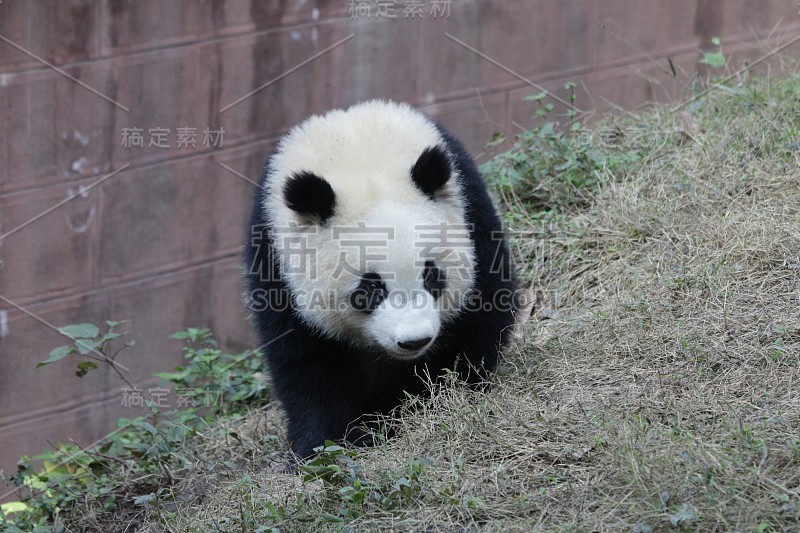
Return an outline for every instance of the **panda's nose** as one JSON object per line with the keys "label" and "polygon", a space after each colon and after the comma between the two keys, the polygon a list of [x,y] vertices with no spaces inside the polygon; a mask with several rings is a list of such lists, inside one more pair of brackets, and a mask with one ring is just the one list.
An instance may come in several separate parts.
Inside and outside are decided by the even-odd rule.
{"label": "panda's nose", "polygon": [[424,347],[430,343],[432,339],[431,337],[424,337],[426,338],[415,339],[417,340],[401,341],[397,342],[397,345],[402,349],[411,351],[418,350]]}

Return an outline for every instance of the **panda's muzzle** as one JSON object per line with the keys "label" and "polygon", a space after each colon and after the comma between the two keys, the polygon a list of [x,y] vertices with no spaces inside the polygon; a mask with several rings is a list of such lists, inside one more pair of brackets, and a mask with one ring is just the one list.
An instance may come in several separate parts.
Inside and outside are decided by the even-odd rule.
{"label": "panda's muzzle", "polygon": [[397,345],[400,349],[408,351],[418,351],[425,347],[432,341],[432,337],[419,338],[421,339],[402,341],[398,341]]}
{"label": "panda's muzzle", "polygon": [[418,359],[432,345],[440,330],[440,318],[434,297],[428,291],[415,289],[408,291],[397,290],[390,292],[374,311],[368,314],[364,326],[365,335],[389,354],[402,360]]}

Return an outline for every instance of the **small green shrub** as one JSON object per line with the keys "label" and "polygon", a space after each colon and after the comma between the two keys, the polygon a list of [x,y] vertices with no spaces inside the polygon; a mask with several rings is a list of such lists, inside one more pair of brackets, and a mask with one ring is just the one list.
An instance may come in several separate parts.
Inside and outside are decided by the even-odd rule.
{"label": "small green shrub", "polygon": [[[548,120],[554,109],[553,104],[543,102],[548,93],[544,92],[524,98],[537,104],[534,115],[543,122],[538,126],[519,134],[513,147],[483,164],[480,169],[495,193],[502,199],[507,215],[512,220],[523,218],[527,221],[536,220],[551,220],[561,214],[590,206],[601,182],[609,175],[628,167],[630,162],[641,158],[637,150],[620,150],[612,146],[593,141],[592,135],[576,119],[573,111],[567,112],[567,118],[572,121],[568,128],[563,128],[557,121]],[[571,92],[570,100],[574,102],[574,84],[568,83],[565,87]],[[500,138],[493,141],[496,145],[504,139]]]}
{"label": "small green shrub", "polygon": [[721,42],[717,36],[712,39],[712,44],[719,49],[716,51],[707,51],[699,61],[700,64],[704,64],[714,68],[720,68],[726,66],[726,60],[722,51]]}
{"label": "small green shrub", "polygon": [[188,362],[186,366],[176,367],[175,371],[155,374],[169,384],[179,389],[184,397],[190,399],[193,405],[202,405],[210,409],[210,414],[217,415],[242,412],[245,405],[254,401],[262,402],[268,400],[268,394],[265,376],[261,372],[262,361],[252,349],[238,355],[227,354],[220,350],[218,344],[208,329],[189,328],[185,331],[176,333],[170,338],[188,341],[183,348],[184,355]]}
{"label": "small green shrub", "polygon": [[[94,446],[85,449],[73,444],[59,444],[56,449],[31,458],[20,458],[16,474],[1,477],[7,485],[17,488],[21,501],[3,504],[0,510],[0,531],[40,531],[63,530],[62,522],[67,520],[72,509],[92,510],[94,516],[118,513],[120,509],[142,507],[172,496],[173,472],[184,468],[193,461],[187,441],[202,429],[208,429],[210,420],[221,415],[240,416],[251,402],[267,397],[266,383],[258,371],[261,365],[260,355],[252,350],[236,355],[223,353],[208,329],[189,328],[172,336],[186,342],[183,349],[187,362],[173,372],[156,374],[163,380],[162,385],[181,391],[187,400],[185,408],[164,410],[148,400],[149,415],[119,419],[115,430]],[[108,366],[133,390],[116,359],[122,350],[135,344],[131,341],[119,344],[126,334],[116,331],[121,322],[108,321],[105,333],[93,324],[82,324],[63,327],[58,330],[72,340],[72,344],[55,348],[37,367],[48,365],[69,357],[81,359],[75,373],[79,378],[102,365]],[[31,461],[41,461],[41,469],[34,468]]]}

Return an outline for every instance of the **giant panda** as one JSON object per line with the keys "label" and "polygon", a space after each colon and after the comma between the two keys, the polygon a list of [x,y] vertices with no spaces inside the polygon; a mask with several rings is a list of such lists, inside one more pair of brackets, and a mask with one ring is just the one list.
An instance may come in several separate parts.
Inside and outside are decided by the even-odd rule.
{"label": "giant panda", "polygon": [[253,206],[245,250],[247,302],[260,338],[274,394],[285,411],[292,451],[301,458],[308,457],[327,439],[346,439],[357,444],[368,435],[361,422],[365,415],[389,412],[406,396],[424,393],[428,382],[453,371],[466,382],[480,387],[497,365],[499,352],[509,340],[517,303],[511,258],[500,219],[479,171],[461,143],[426,115],[405,104],[375,100],[311,117],[288,132],[266,164]]}

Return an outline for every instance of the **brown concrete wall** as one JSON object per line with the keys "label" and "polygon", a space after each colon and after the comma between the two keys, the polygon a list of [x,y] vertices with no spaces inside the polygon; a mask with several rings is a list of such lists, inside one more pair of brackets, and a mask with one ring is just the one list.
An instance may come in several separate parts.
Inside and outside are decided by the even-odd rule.
{"label": "brown concrete wall", "polygon": [[[439,118],[481,159],[485,142],[497,131],[510,135],[532,122],[533,107],[521,98],[536,91],[530,80],[565,98],[564,81],[578,82],[577,107],[598,110],[674,100],[697,72],[698,51],[719,35],[734,68],[799,33],[796,0],[475,0],[388,2],[394,13],[378,13],[377,1],[251,0],[6,0],[0,4],[0,235],[0,347],[0,468],[11,469],[18,455],[39,453],[49,441],[72,439],[87,444],[114,428],[115,417],[139,414],[121,406],[121,382],[101,371],[79,380],[68,363],[33,370],[36,363],[64,341],[49,325],[129,319],[130,336],[138,343],[119,360],[131,370],[129,380],[148,388],[150,375],[180,363],[179,344],[167,336],[188,326],[211,326],[226,349],[241,350],[253,343],[240,302],[238,259],[253,184],[221,167],[220,162],[257,181],[263,162],[284,130],[312,113],[374,97],[407,100]],[[123,147],[123,128],[143,129],[144,147]],[[211,149],[203,144],[203,129],[225,129],[222,147]],[[196,147],[178,146],[178,128],[197,128]],[[20,230],[7,234],[83,188],[92,188]],[[170,129],[164,148],[149,146],[151,128]],[[267,87],[222,113],[222,108],[274,79]],[[293,68],[352,34],[350,39],[292,72]],[[127,168],[97,184],[98,180],[127,163]],[[677,78],[670,75],[667,56],[679,70]],[[370,14],[349,12],[364,5],[372,9]],[[800,48],[792,48],[785,55],[800,56]]]}

